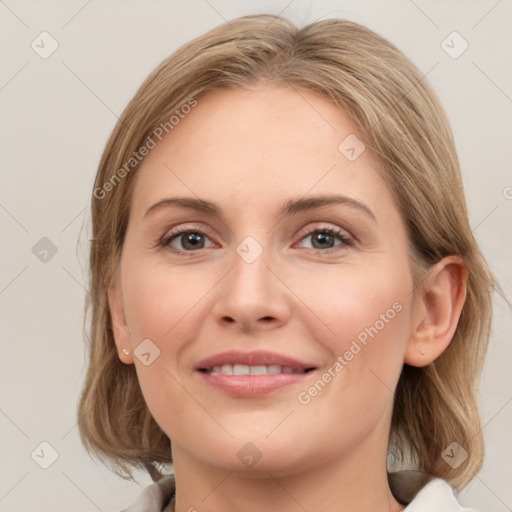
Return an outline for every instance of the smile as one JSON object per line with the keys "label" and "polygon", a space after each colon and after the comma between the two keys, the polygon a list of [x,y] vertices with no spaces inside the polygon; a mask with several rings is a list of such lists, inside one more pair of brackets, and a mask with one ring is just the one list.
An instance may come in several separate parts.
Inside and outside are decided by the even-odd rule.
{"label": "smile", "polygon": [[312,368],[306,369],[299,369],[286,366],[283,367],[279,365],[260,365],[252,366],[241,364],[230,365],[230,364],[220,366],[216,366],[202,370],[210,375],[238,375],[236,376],[245,375],[267,375],[290,374],[303,374],[313,369]]}
{"label": "smile", "polygon": [[273,352],[259,351],[248,352],[232,350],[214,355],[201,361],[195,368],[197,374],[209,387],[228,395],[241,398],[249,398],[260,397],[286,388],[294,384],[303,383],[317,367],[311,363]]}

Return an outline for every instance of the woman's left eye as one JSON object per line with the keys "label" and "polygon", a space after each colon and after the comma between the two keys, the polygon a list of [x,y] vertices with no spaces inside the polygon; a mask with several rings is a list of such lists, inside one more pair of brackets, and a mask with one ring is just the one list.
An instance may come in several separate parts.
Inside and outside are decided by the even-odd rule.
{"label": "woman's left eye", "polygon": [[[175,252],[193,252],[205,248],[205,239],[209,239],[208,234],[199,229],[184,229],[171,232],[165,235],[160,244],[164,247],[169,247]],[[310,247],[314,250],[322,252],[330,252],[340,246],[351,246],[355,244],[353,238],[340,230],[327,226],[309,231],[300,241],[311,238],[313,247]],[[172,243],[176,241],[182,246],[177,247]],[[335,244],[336,239],[340,241],[340,244]]]}
{"label": "woman's left eye", "polygon": [[[352,237],[338,229],[327,226],[326,225],[325,227],[316,229],[306,234],[301,240],[303,240],[311,237],[312,243],[318,247],[311,247],[315,250],[319,250],[323,252],[329,252],[339,246],[350,246],[354,245],[354,241]],[[332,245],[337,238],[341,243],[336,245]]]}

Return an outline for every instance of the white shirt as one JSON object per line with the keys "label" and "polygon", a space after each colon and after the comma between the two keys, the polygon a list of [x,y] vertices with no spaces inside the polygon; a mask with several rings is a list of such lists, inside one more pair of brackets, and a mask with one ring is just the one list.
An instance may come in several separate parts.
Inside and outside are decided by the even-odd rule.
{"label": "white shirt", "polygon": [[[408,506],[403,511],[410,512],[478,512],[473,509],[461,507],[455,496],[454,491],[447,481],[419,471],[411,470],[405,470],[396,472],[388,473],[388,480],[391,491],[396,500]],[[169,503],[174,494],[175,486],[174,476],[170,475],[146,487],[138,497],[135,502],[120,512],[163,512]],[[174,506],[170,509],[174,512]]]}

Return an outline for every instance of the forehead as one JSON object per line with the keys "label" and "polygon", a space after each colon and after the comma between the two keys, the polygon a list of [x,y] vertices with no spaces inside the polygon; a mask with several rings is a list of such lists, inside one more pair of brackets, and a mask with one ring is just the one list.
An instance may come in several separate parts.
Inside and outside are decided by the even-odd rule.
{"label": "forehead", "polygon": [[204,152],[215,149],[217,153],[224,153],[229,156],[238,155],[258,154],[262,161],[270,161],[274,155],[281,157],[285,151],[288,158],[300,157],[312,157],[311,151],[318,149],[323,157],[332,154],[337,156],[340,139],[356,131],[355,126],[346,113],[326,97],[304,90],[293,88],[264,85],[246,89],[226,89],[211,91],[198,100],[198,105],[175,126],[164,143],[177,155],[181,149],[186,150],[192,145]]}
{"label": "forehead", "polygon": [[[282,205],[283,198],[311,193],[340,193],[375,203],[392,202],[378,162],[366,148],[355,160],[350,160],[343,151],[346,140],[357,143],[362,138],[348,115],[328,98],[309,91],[277,86],[260,86],[250,89],[227,89],[212,91],[197,100],[197,106],[178,123],[147,156],[139,169],[132,205],[139,210],[167,194],[196,196],[246,206],[256,201]],[[365,147],[359,142],[358,151]]]}

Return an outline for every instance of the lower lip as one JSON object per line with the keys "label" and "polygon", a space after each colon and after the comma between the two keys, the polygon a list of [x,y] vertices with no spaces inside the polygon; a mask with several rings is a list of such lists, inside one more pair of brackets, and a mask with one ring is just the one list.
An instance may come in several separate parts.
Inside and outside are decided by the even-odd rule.
{"label": "lower lip", "polygon": [[300,374],[277,374],[255,375],[225,375],[221,374],[213,375],[203,372],[197,371],[207,384],[218,390],[235,397],[259,397],[282,389],[288,386],[299,383],[303,383],[314,371]]}

